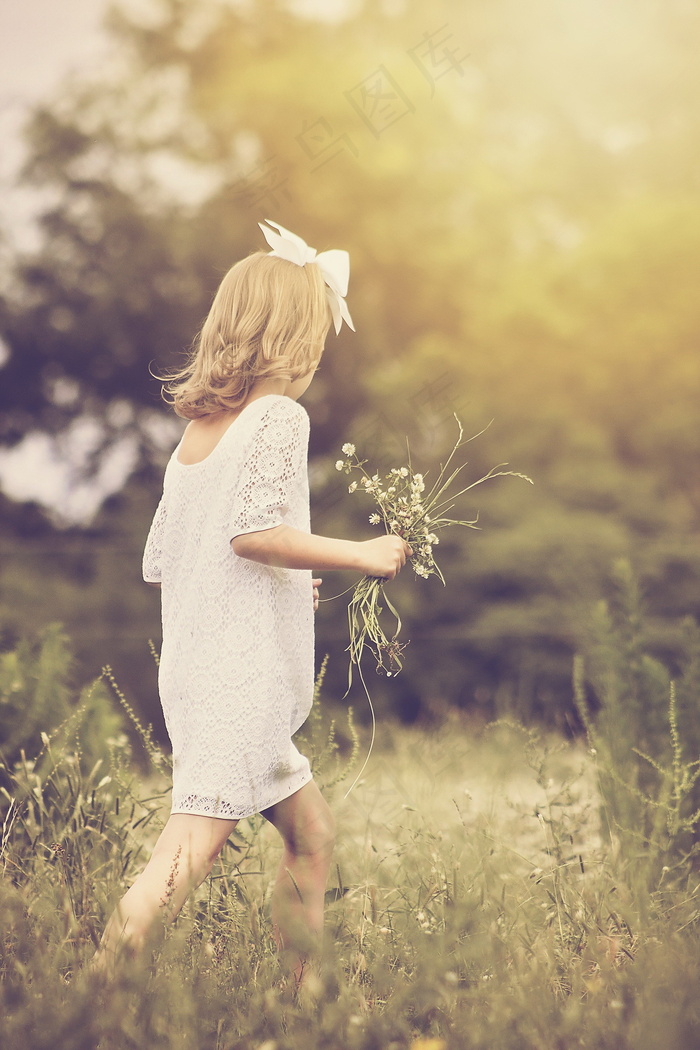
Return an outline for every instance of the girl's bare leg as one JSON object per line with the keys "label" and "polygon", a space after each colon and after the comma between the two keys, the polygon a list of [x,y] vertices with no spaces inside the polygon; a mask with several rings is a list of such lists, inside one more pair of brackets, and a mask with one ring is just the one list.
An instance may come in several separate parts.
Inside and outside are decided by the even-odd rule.
{"label": "girl's bare leg", "polygon": [[301,983],[307,961],[320,944],[322,934],[325,890],[335,839],[335,828],[333,816],[316,784],[312,780],[292,795],[262,813],[276,828],[284,840],[284,850],[273,891],[271,913],[275,938],[280,953],[289,959],[297,984]]}
{"label": "girl's bare leg", "polygon": [[171,814],[157,842],[149,862],[122,899],[107,923],[100,946],[93,961],[93,968],[99,970],[111,969],[120,950],[126,947],[133,952],[141,948],[158,915],[171,922],[179,913],[187,897],[208,875],[224,844],[238,822],[234,820],[188,814]]}

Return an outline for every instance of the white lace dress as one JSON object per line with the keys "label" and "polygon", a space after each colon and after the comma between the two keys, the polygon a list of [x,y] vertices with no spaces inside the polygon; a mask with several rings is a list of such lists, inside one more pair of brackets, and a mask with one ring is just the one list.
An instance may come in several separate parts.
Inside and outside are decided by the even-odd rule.
{"label": "white lace dress", "polygon": [[304,722],[312,706],[314,670],[313,599],[310,571],[269,567],[236,556],[229,541],[237,535],[268,529],[282,523],[309,532],[307,457],[309,423],[306,411],[291,398],[271,394],[249,403],[231,423],[211,453],[199,463],[184,465],[177,460],[179,444],[166,467],[163,492],[147,539],[143,562],[144,580],[161,583],[163,637],[159,673],[159,693],[174,755],[172,813],[189,813],[235,819],[254,814],[291,795],[312,777],[309,764],[290,739]]}

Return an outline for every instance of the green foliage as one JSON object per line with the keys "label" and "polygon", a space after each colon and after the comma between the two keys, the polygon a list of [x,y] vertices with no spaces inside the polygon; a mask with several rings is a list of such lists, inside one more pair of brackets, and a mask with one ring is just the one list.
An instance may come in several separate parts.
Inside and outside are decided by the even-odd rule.
{"label": "green foliage", "polygon": [[[109,910],[141,865],[167,811],[167,795],[156,767],[144,784],[133,773],[124,739],[112,743],[110,757],[85,774],[75,754],[46,748],[47,763],[21,761],[12,772],[14,803],[2,830],[0,909],[0,1038],[5,1049],[153,1046],[159,1050],[245,1050],[249,1048],[376,1050],[558,1050],[565,1045],[597,1050],[682,1050],[698,1041],[698,887],[679,866],[639,901],[628,891],[630,869],[598,842],[593,774],[583,749],[514,725],[497,724],[478,734],[457,720],[435,735],[382,724],[382,747],[346,804],[336,801],[339,819],[336,878],[328,892],[325,958],[302,999],[296,1001],[275,959],[265,900],[278,849],[273,832],[258,818],[240,824],[207,882],[143,959],[135,959],[106,987],[86,968]],[[332,732],[326,728],[329,762],[316,763],[316,773],[330,782],[336,775]],[[323,748],[321,722],[311,732]]]}
{"label": "green foliage", "polygon": [[309,759],[315,780],[324,791],[332,789],[345,777],[356,761],[359,751],[359,737],[353,721],[353,709],[348,705],[345,718],[346,730],[338,732],[336,719],[325,716],[321,699],[321,692],[326,675],[329,657],[327,653],[316,676],[312,709],[296,739],[303,752]]}
{"label": "green foliage", "polygon": [[[698,746],[697,629],[686,628],[686,651],[680,654],[678,680],[673,680],[667,667],[648,652],[649,634],[637,579],[626,561],[616,566],[616,586],[612,600],[598,607],[592,644],[585,660],[579,656],[574,662],[574,695],[597,762],[604,825],[621,856],[625,858],[643,886],[657,883],[661,873],[683,866],[697,853],[700,824],[700,750]],[[593,685],[599,709],[592,715],[586,695],[586,676]],[[679,707],[678,693],[684,698]]]}
{"label": "green foliage", "polygon": [[152,800],[141,801],[134,792],[141,790],[128,766],[130,758],[126,738],[122,735],[108,743],[109,758],[99,759],[86,774],[80,753],[53,746],[49,739],[37,759],[22,759],[3,771],[13,790],[1,789],[11,805],[6,810],[3,844],[3,867],[8,887],[14,887],[19,896],[30,880],[37,897],[31,914],[51,928],[54,966],[66,968],[75,943],[97,945],[110,890],[143,855],[143,834],[158,812]]}
{"label": "green foliage", "polygon": [[89,530],[72,529],[56,533],[44,520],[43,527],[29,528],[31,516],[26,511],[12,520],[12,504],[0,497],[2,512],[0,526],[0,636],[2,649],[13,649],[24,639],[33,637],[42,624],[60,620],[70,633],[74,655],[74,678],[84,681],[96,677],[107,662],[111,663],[129,698],[147,722],[157,722],[160,733],[165,735],[158,703],[155,666],[143,640],[159,636],[159,593],[140,581],[140,564],[144,540],[153,511],[151,491],[143,483],[134,485],[120,498],[118,507],[105,508]]}
{"label": "green foliage", "polygon": [[13,651],[3,653],[0,657],[0,702],[2,706],[2,750],[11,760],[18,756],[21,749],[37,750],[40,745],[39,732],[46,727],[54,727],[68,715],[70,694],[67,680],[71,667],[71,658],[66,637],[58,625],[53,625],[44,630],[43,637],[33,642],[25,640]]}
{"label": "green foliage", "polygon": [[10,768],[21,755],[36,753],[51,737],[60,748],[76,746],[84,764],[91,764],[106,753],[106,740],[118,732],[121,723],[109,702],[105,688],[98,682],[84,688],[76,699],[73,686],[74,661],[67,637],[60,624],[51,624],[33,638],[25,638],[12,650],[0,653],[0,754],[6,767]]}
{"label": "green foliage", "polygon": [[[123,710],[126,714],[140,741],[147,756],[154,768],[166,773],[172,772],[172,764],[154,741],[152,726],[143,724],[124,694],[117,682],[111,667],[105,666],[101,674],[109,683]],[[159,659],[152,648],[152,652],[157,663]]]}

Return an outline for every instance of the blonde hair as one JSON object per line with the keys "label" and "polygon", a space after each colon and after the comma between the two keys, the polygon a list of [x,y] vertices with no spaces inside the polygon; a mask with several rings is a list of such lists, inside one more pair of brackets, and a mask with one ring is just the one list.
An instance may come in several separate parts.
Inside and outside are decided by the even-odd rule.
{"label": "blonde hair", "polygon": [[155,377],[166,381],[162,395],[182,418],[195,419],[223,410],[238,408],[245,402],[254,384],[264,378],[299,379],[317,367],[331,322],[331,314],[322,274],[315,262],[301,266],[259,250],[234,265],[223,278],[185,368],[170,375]]}

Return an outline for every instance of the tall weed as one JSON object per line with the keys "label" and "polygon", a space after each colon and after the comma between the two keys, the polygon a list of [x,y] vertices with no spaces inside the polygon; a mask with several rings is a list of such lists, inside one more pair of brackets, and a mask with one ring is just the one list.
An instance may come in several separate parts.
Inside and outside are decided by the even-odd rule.
{"label": "tall weed", "polygon": [[104,986],[85,968],[110,909],[138,869],[168,811],[168,771],[155,759],[146,778],[135,775],[126,736],[111,738],[106,755],[87,770],[76,749],[57,747],[48,734],[35,759],[22,758],[4,771],[11,783],[0,849],[4,878],[0,884],[0,1043],[4,1050],[143,1050],[501,1050],[652,1050],[684,1050],[700,1037],[696,987],[700,975],[699,890],[689,866],[678,866],[640,902],[627,889],[624,866],[598,833],[594,766],[585,749],[516,725],[498,724],[481,733],[455,716],[444,728],[428,733],[386,724],[367,772],[346,800],[340,797],[360,744],[351,723],[341,733],[318,704],[305,732],[316,775],[332,798],[340,830],[334,875],[328,890],[325,947],[321,965],[298,1001],[279,967],[267,915],[267,900],[280,847],[276,834],[261,818],[241,822],[208,880],[149,951]]}
{"label": "tall weed", "polygon": [[[679,675],[676,681],[668,668],[649,652],[649,633],[638,583],[628,563],[622,562],[616,566],[614,600],[600,604],[596,612],[594,640],[585,658],[580,655],[574,661],[573,688],[575,701],[595,757],[600,791],[602,823],[619,864],[625,866],[641,898],[672,871],[684,870],[700,849],[700,776],[698,668],[700,664],[697,626],[685,623],[686,650],[679,655]],[[591,683],[599,708],[593,713],[586,684]]]}

